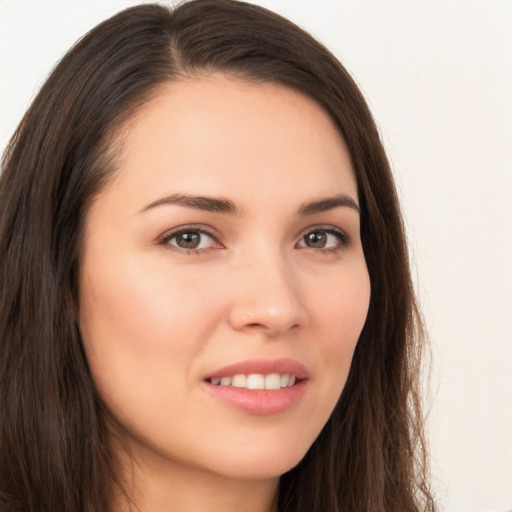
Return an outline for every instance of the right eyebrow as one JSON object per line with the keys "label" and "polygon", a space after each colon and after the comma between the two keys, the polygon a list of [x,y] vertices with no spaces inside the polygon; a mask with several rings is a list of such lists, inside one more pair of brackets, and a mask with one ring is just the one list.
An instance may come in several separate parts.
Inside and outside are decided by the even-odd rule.
{"label": "right eyebrow", "polygon": [[149,204],[138,212],[142,213],[160,206],[167,205],[178,205],[188,208],[240,216],[243,212],[231,200],[220,197],[196,196],[179,193],[175,193],[157,200]]}

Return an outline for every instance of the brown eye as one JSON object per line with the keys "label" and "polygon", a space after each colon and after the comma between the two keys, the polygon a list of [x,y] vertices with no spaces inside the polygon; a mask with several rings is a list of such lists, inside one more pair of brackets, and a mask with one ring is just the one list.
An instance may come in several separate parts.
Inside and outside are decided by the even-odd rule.
{"label": "brown eye", "polygon": [[307,234],[304,238],[305,244],[309,247],[319,249],[325,247],[327,242],[327,234],[324,232],[313,232]]}
{"label": "brown eye", "polygon": [[307,233],[303,236],[298,245],[299,247],[303,247],[320,250],[335,250],[342,247],[347,242],[348,238],[343,232],[332,229],[318,229]]}
{"label": "brown eye", "polygon": [[176,241],[176,245],[181,248],[188,249],[196,249],[200,245],[201,239],[201,235],[198,233],[182,233],[175,236]]}
{"label": "brown eye", "polygon": [[168,245],[175,249],[192,250],[198,250],[207,249],[215,246],[216,242],[212,235],[200,230],[189,230],[172,233],[164,238],[161,243]]}

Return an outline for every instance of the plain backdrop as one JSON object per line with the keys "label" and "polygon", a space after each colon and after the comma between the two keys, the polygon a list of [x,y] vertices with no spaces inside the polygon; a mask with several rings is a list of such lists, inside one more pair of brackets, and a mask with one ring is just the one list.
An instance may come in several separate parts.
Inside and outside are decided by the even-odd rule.
{"label": "plain backdrop", "polygon": [[[285,15],[314,34],[332,50],[353,75],[368,100],[381,131],[396,176],[410,240],[415,279],[431,339],[433,361],[427,402],[436,487],[448,510],[487,511],[512,509],[512,64],[512,0],[330,0],[261,0],[254,1]],[[0,145],[3,149],[27,106],[53,66],[77,38],[99,22],[136,1],[114,0],[75,2],[67,0],[0,0]]]}

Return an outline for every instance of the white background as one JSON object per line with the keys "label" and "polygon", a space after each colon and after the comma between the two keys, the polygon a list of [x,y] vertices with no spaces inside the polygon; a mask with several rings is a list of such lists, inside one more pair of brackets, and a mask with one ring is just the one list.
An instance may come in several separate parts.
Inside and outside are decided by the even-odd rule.
{"label": "white background", "polygon": [[[512,0],[349,0],[262,0],[255,1],[287,16],[317,36],[341,59],[363,89],[380,127],[397,178],[409,233],[415,276],[432,343],[433,361],[429,407],[434,471],[440,495],[449,495],[448,510],[504,510],[512,508],[512,75]],[[27,106],[51,68],[79,36],[105,18],[136,1],[109,0],[81,2],[38,0],[0,0],[0,147],[4,147]]]}

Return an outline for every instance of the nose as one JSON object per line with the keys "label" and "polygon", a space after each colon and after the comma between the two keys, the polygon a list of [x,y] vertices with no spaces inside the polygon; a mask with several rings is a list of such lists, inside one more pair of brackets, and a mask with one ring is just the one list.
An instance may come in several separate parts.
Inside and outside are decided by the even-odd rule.
{"label": "nose", "polygon": [[252,332],[260,332],[270,337],[274,337],[297,328],[308,326],[309,316],[300,294],[300,284],[285,261],[277,255],[266,254],[258,256],[254,256],[243,262],[239,262],[231,277],[233,285],[231,307],[229,313],[229,322],[232,328],[239,331]]}

